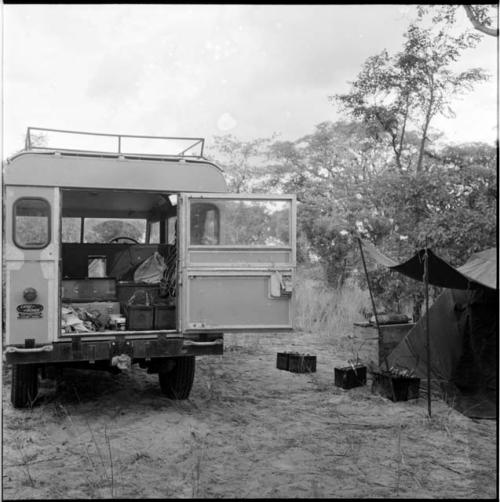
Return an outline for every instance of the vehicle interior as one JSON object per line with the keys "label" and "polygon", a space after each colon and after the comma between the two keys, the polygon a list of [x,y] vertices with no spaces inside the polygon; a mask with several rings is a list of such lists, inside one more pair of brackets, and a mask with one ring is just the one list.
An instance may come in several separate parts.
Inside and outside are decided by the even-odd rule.
{"label": "vehicle interior", "polygon": [[85,189],[63,189],[62,194],[61,259],[61,334],[95,334],[105,331],[124,331],[176,330],[177,202],[177,194],[156,192]]}

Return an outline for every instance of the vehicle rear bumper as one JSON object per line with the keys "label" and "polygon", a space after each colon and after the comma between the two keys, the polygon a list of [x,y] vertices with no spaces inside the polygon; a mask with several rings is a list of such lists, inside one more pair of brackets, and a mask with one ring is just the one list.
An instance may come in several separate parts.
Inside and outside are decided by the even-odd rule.
{"label": "vehicle rear bumper", "polygon": [[82,340],[83,337],[73,337],[68,341],[59,341],[54,343],[27,349],[21,346],[9,346],[4,352],[4,361],[8,364],[22,364],[39,363],[43,364],[86,361],[91,363],[97,361],[111,360],[114,356],[124,354],[129,355],[133,362],[141,360],[147,361],[156,358],[183,356],[210,355],[219,355],[223,353],[223,334],[215,334],[184,337],[180,336],[176,337],[161,335],[146,339],[131,338],[124,336],[117,336],[107,340]]}

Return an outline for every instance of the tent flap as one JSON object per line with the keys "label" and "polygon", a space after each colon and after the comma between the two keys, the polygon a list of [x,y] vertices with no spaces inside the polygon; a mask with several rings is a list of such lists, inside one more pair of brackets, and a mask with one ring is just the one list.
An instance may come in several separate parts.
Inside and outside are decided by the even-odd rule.
{"label": "tent flap", "polygon": [[[497,248],[492,248],[473,254],[469,260],[462,266],[457,269],[435,254],[431,249],[427,249],[428,257],[428,280],[430,285],[455,289],[476,289],[482,286],[497,290]],[[416,280],[424,281],[424,265],[425,249],[418,250],[413,257],[401,263],[396,262],[382,253],[371,243],[361,239],[362,246],[373,259],[384,266]]]}
{"label": "tent flap", "polygon": [[465,264],[457,269],[461,274],[476,282],[492,289],[498,289],[497,274],[497,248],[491,248],[474,254]]}

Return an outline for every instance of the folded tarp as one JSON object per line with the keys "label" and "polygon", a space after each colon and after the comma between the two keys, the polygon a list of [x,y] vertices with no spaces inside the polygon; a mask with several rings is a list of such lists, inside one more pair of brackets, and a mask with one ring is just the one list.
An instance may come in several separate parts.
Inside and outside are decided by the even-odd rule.
{"label": "folded tarp", "polygon": [[[456,268],[437,256],[431,249],[427,249],[428,257],[428,280],[430,285],[455,289],[476,289],[483,286],[493,289],[497,289],[497,248],[491,248],[474,254],[462,267]],[[382,253],[371,243],[361,238],[363,249],[374,259],[379,263],[391,269],[416,280],[423,281],[424,271],[424,261],[425,249],[418,250],[413,257],[399,264]]]}

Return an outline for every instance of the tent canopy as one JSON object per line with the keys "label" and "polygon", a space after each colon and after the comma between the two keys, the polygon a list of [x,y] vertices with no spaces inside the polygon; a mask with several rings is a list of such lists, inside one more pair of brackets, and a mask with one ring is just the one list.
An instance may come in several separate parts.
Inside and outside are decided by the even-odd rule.
{"label": "tent canopy", "polygon": [[[497,248],[491,248],[472,255],[466,263],[460,267],[456,268],[434,254],[431,249],[427,249],[428,257],[428,281],[430,285],[455,289],[476,289],[480,287],[486,287],[492,289],[498,289],[497,276]],[[396,262],[382,253],[372,244],[361,238],[362,245],[369,255],[379,263],[391,269],[416,280],[423,281],[425,249],[420,249],[409,259],[401,263]]]}
{"label": "tent canopy", "polygon": [[498,289],[497,274],[497,248],[490,248],[483,251],[473,254],[467,262],[457,269],[464,276],[482,285],[492,289]]}
{"label": "tent canopy", "polygon": [[[361,240],[362,247],[379,263],[416,280],[423,281],[425,252],[428,252],[428,282],[433,285],[448,288],[439,296],[431,307],[387,358],[388,365],[395,365],[413,369],[419,378],[425,378],[428,367],[431,375],[430,382],[440,388],[449,402],[465,415],[476,418],[497,418],[498,321],[497,248],[492,248],[473,254],[465,264],[457,268],[453,267],[430,250],[420,249],[407,261],[398,263],[383,254],[371,243]],[[428,351],[428,324],[433,335],[429,340],[430,346]]]}

